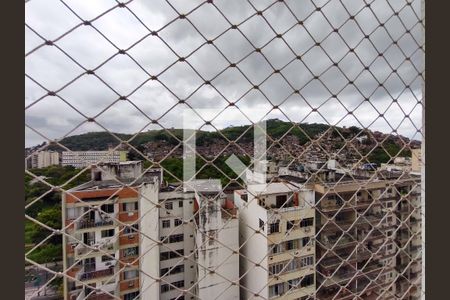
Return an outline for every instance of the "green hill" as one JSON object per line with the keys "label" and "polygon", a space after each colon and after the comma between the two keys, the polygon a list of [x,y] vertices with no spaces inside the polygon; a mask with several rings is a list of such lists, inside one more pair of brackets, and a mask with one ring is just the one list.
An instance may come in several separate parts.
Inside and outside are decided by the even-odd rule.
{"label": "green hill", "polygon": [[[90,132],[88,133],[66,137],[60,141],[61,144],[74,151],[101,150],[106,150],[109,146],[114,147],[119,144],[119,140],[111,134],[107,132]],[[323,124],[297,124],[301,129],[295,127],[294,129],[292,123],[275,119],[267,120],[266,126],[268,134],[274,138],[279,138],[288,132],[293,135],[298,137],[301,144],[305,143],[309,140],[305,134],[311,137],[326,130],[330,126]],[[219,132],[197,131],[197,144],[200,145],[211,142],[215,139],[222,139],[221,134],[231,140],[235,140],[243,134],[240,141],[245,142],[250,142],[253,138],[253,130],[249,130],[250,125],[232,126],[223,129]],[[174,145],[178,144],[177,139],[182,140],[183,136],[183,129],[167,129],[165,130],[151,130],[137,134],[129,143],[138,148],[149,142],[164,140]],[[131,134],[113,133],[120,139],[128,141],[135,135]],[[59,147],[53,145],[50,149],[57,150]]]}

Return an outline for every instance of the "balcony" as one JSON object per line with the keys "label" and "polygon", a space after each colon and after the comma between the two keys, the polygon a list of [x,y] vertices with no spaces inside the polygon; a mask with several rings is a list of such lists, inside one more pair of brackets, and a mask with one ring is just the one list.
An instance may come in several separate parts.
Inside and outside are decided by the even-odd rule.
{"label": "balcony", "polygon": [[100,294],[93,294],[84,299],[89,300],[109,300],[118,299],[107,294],[102,293]]}
{"label": "balcony", "polygon": [[[364,279],[360,279],[362,280],[358,280],[358,286],[353,283],[347,287],[350,291],[342,289],[339,290],[340,287],[333,286],[329,288],[323,289],[319,295],[318,295],[317,299],[324,300],[333,300],[337,299],[342,300],[349,300],[355,298],[355,294],[359,293],[363,291],[366,293],[372,293],[376,294],[375,289],[380,289],[387,285],[386,283],[380,282],[372,282],[372,284],[368,281]],[[362,295],[356,298],[368,299],[368,297]]]}
{"label": "balcony", "polygon": [[84,281],[93,280],[104,277],[112,276],[114,273],[114,267],[112,267],[105,269],[101,270],[87,271],[82,272],[79,276],[79,280]]}
{"label": "balcony", "polygon": [[109,215],[100,220],[90,219],[83,219],[77,222],[76,225],[76,229],[80,230],[84,229],[93,228],[103,227],[110,226],[114,225],[114,222],[115,214],[111,215]]}
{"label": "balcony", "polygon": [[75,248],[75,252],[77,256],[80,256],[88,254],[105,254],[102,252],[107,252],[109,253],[113,251],[115,251],[117,242],[115,241],[110,241],[110,242],[95,244],[89,246],[79,243]]}
{"label": "balcony", "polygon": [[421,245],[413,245],[415,246],[410,246],[410,250],[409,252],[411,256],[415,256],[416,255],[421,251],[422,247]]}
{"label": "balcony", "polygon": [[379,274],[379,272],[377,273],[374,271],[380,271],[384,267],[378,263],[371,263],[365,266],[363,270],[360,268],[356,270],[352,269],[345,271],[340,272],[341,269],[338,270],[337,273],[329,278],[321,278],[320,281],[323,282],[323,286],[326,287],[332,286],[338,284],[342,284],[350,280],[357,279],[360,277],[364,277],[360,280],[364,280],[368,278],[372,280],[376,278]]}
{"label": "balcony", "polygon": [[357,241],[353,238],[349,236],[342,236],[344,237],[338,236],[338,237],[330,235],[329,236],[323,235],[319,241],[323,245],[327,248],[329,249],[333,248],[334,249],[338,249],[344,247],[352,246],[357,244]]}

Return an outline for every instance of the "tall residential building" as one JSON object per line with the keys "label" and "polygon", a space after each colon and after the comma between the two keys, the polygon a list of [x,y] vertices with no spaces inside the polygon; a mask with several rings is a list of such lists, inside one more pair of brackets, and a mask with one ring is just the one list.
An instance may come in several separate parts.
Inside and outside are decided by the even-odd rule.
{"label": "tall residential building", "polygon": [[58,152],[54,151],[48,151],[44,150],[36,153],[34,153],[27,159],[26,163],[26,167],[27,169],[34,168],[44,168],[53,165],[59,165],[60,163],[60,155]]}
{"label": "tall residential building", "polygon": [[197,277],[196,293],[199,299],[239,300],[239,230],[238,211],[232,200],[228,199],[222,190],[220,180],[196,180],[185,185],[185,191],[195,191],[195,256],[197,264]]}
{"label": "tall residential building", "polygon": [[335,168],[334,164],[308,163],[305,168],[286,169],[266,184],[249,184],[243,189],[223,188],[219,180],[195,180],[177,185],[161,185],[163,174],[161,169],[143,170],[141,161],[99,164],[91,168],[92,180],[63,194],[63,224],[68,226],[63,237],[64,268],[72,279],[65,278],[65,299],[112,299],[112,295],[123,300],[140,299],[182,300],[187,299],[284,299],[291,300],[320,299],[352,299],[356,296],[363,299],[419,299],[422,267],[421,252],[421,222],[420,177],[403,171],[363,169],[351,173]]}
{"label": "tall residential building", "polygon": [[59,165],[60,163],[60,156],[58,152],[54,151],[42,151],[38,153],[37,164],[39,165],[36,167],[41,168],[47,167],[53,165]]}
{"label": "tall residential building", "polygon": [[315,244],[314,240],[315,228],[314,191],[292,182],[273,182],[266,184],[251,184],[244,190],[235,191],[235,201],[240,213],[239,223],[241,251],[240,267],[241,279],[241,293],[244,299],[306,299],[315,294]]}
{"label": "tall residential building", "polygon": [[412,167],[412,171],[420,173],[421,169],[423,163],[421,157],[421,149],[412,149],[411,152],[412,156],[411,157]]}
{"label": "tall residential building", "polygon": [[[92,181],[86,183],[63,194],[62,202],[63,222],[68,227],[65,231],[69,236],[63,235],[63,257],[64,268],[73,280],[64,279],[65,299],[112,299],[111,295],[127,300],[132,299],[139,293],[141,284],[139,259],[141,234],[139,234],[139,206],[143,199],[157,199],[158,195],[158,172],[151,172],[136,181],[134,175],[142,171],[141,162],[128,162],[124,164],[107,164],[92,169]],[[127,184],[134,183],[125,188],[119,181]]]}
{"label": "tall residential building", "polygon": [[[402,172],[395,174],[385,171],[377,175],[378,179],[339,174],[315,180],[313,184],[316,201],[316,229],[318,233],[316,240],[317,270],[317,299],[353,299],[356,295],[364,299],[418,299],[420,292],[417,279],[421,269],[420,250],[421,239],[420,234],[420,203],[417,192],[419,180]],[[414,281],[414,288],[408,289]]]}
{"label": "tall residential building", "polygon": [[[141,176],[142,167],[139,161],[114,164],[102,164],[92,169],[92,181],[71,190],[63,196],[63,223],[70,227],[66,231],[69,236],[64,236],[64,263],[69,275],[76,280],[65,280],[66,299],[110,299],[114,296],[125,300],[138,299],[196,299],[218,294],[222,289],[223,299],[239,299],[238,287],[228,288],[228,280],[239,281],[238,252],[238,230],[237,212],[232,202],[226,200],[222,193],[218,193],[222,186],[205,181],[193,181],[194,190],[181,186],[161,186],[161,170],[150,170]],[[131,185],[124,188],[118,181]],[[224,255],[229,258],[226,263],[222,263]],[[222,274],[228,274],[227,280],[223,279]]]}
{"label": "tall residential building", "polygon": [[127,160],[127,151],[114,151],[63,151],[62,153],[61,164],[64,166],[73,166],[77,168],[82,168],[99,162],[108,163],[116,163],[123,162]]}

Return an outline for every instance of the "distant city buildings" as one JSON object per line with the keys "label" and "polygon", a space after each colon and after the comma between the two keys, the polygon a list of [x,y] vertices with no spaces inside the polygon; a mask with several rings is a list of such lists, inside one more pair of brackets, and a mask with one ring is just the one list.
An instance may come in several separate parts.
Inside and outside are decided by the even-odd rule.
{"label": "distant city buildings", "polygon": [[123,162],[127,160],[127,151],[117,151],[109,150],[107,151],[62,151],[62,157],[61,162],[62,166],[72,166],[78,168],[82,168],[99,162],[110,163],[116,163]]}
{"label": "distant city buildings", "polygon": [[411,162],[411,167],[413,172],[417,172],[420,173],[423,163],[421,157],[422,157],[421,153],[421,149],[412,149],[411,151],[412,155]]}
{"label": "distant city buildings", "polygon": [[70,300],[81,299],[149,299],[286,299],[290,300],[323,299],[419,299],[421,295],[422,258],[420,176],[406,168],[399,168],[411,162],[406,158],[396,159],[393,164],[379,168],[362,166],[351,169],[342,168],[336,161],[315,159],[289,164],[266,161],[262,169],[266,174],[267,184],[257,183],[264,176],[249,172],[248,184],[243,187],[238,184],[223,188],[219,180],[197,180],[176,184],[163,184],[162,169],[149,169],[144,172],[140,161],[99,163],[91,168],[92,180],[63,194],[63,220],[68,229],[63,237],[64,267],[71,279],[65,278],[65,297]]}
{"label": "distant city buildings", "polygon": [[[130,300],[140,295],[140,299],[193,299],[200,295],[202,299],[214,298],[221,299],[239,299],[239,285],[224,290],[230,284],[222,277],[224,273],[230,280],[239,281],[239,253],[232,250],[239,246],[237,211],[232,202],[223,195],[221,184],[210,180],[192,182],[192,186],[161,186],[161,169],[151,169],[140,177],[135,175],[142,173],[142,165],[138,162],[104,164],[92,169],[92,181],[71,190],[63,196],[63,217],[69,237],[64,236],[64,265],[73,280],[65,279],[65,299],[113,299],[113,296],[121,299]],[[130,187],[122,188],[117,180],[129,183],[133,182]],[[218,271],[212,274],[209,270]],[[225,257],[227,262],[223,263]]]}
{"label": "distant city buildings", "polygon": [[302,185],[288,182],[275,182],[267,184],[250,184],[247,189],[235,191],[235,202],[240,212],[240,227],[241,261],[240,265],[242,278],[240,283],[242,287],[241,292],[245,299],[268,299],[284,297],[288,299],[300,299],[314,297],[315,289],[315,226],[314,191],[303,187]]}
{"label": "distant city buildings", "polygon": [[36,153],[31,154],[31,156],[26,159],[26,169],[39,168],[44,168],[53,165],[59,165],[60,163],[60,155],[58,152],[54,151],[48,151],[44,150]]}

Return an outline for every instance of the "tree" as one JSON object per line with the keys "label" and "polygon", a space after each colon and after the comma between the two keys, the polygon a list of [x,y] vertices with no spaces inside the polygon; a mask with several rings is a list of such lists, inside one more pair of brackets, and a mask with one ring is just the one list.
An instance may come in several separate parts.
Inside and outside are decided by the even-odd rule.
{"label": "tree", "polygon": [[[51,228],[56,229],[61,229],[62,224],[61,217],[61,208],[58,206],[54,207],[46,208],[37,214],[36,220],[46,225]],[[29,230],[29,236],[32,243],[39,243],[44,239],[51,234],[51,231],[44,227],[34,222],[33,222]],[[48,243],[57,245],[61,243],[61,236],[57,235],[52,237],[48,240]]]}

